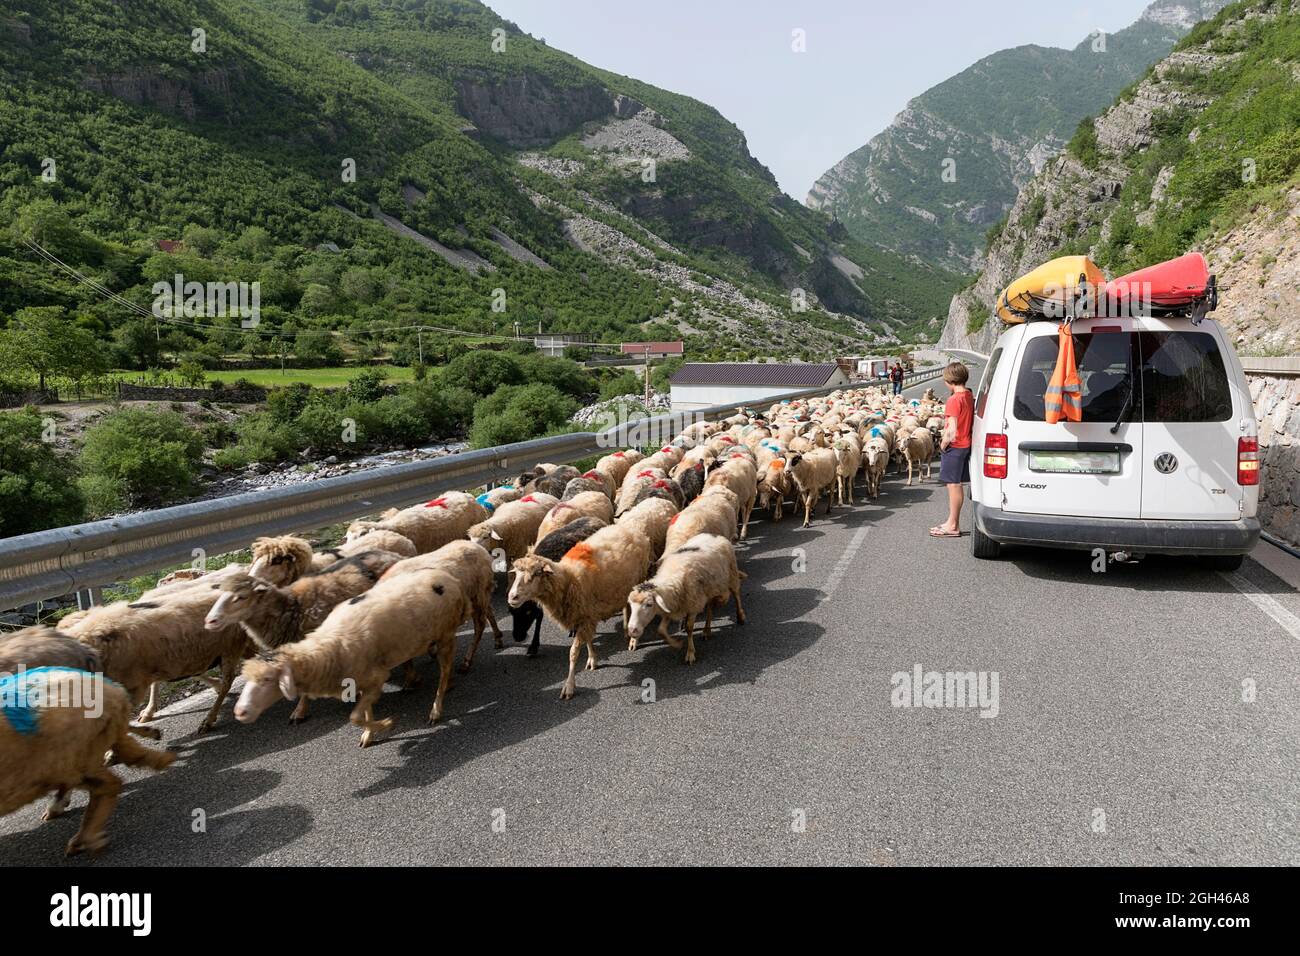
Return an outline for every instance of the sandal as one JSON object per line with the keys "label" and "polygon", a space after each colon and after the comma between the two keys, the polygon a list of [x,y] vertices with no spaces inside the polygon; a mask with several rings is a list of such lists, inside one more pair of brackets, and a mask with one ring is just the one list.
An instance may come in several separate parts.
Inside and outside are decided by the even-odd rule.
{"label": "sandal", "polygon": [[961,537],[961,532],[951,531],[946,530],[939,526],[937,526],[930,529],[929,532],[930,536],[937,537]]}

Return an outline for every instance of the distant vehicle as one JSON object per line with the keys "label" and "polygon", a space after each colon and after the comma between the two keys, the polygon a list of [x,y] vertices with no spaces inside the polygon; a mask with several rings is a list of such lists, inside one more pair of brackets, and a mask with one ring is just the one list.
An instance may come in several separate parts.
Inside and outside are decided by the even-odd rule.
{"label": "distant vehicle", "polygon": [[1004,544],[1103,550],[1125,558],[1153,554],[1193,555],[1219,570],[1235,570],[1258,540],[1259,463],[1257,430],[1248,383],[1239,360],[1219,325],[1210,319],[1195,325],[1189,317],[1079,318],[1073,322],[1077,365],[1082,386],[1082,422],[1045,423],[1044,396],[1058,358],[1058,323],[1040,320],[1012,326],[1000,336],[983,375],[975,401],[971,494],[976,506],[971,548],[976,558],[997,558]]}

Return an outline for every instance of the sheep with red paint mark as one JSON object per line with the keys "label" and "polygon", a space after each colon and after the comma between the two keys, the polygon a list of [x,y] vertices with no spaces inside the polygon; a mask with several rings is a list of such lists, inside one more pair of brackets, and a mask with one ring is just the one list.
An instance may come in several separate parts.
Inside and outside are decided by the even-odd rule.
{"label": "sheep with red paint mark", "polygon": [[392,531],[409,539],[419,554],[429,553],[451,542],[465,537],[471,527],[488,520],[489,512],[474,496],[461,492],[449,492],[423,504],[404,509],[389,517],[377,522],[355,521],[348,527],[347,540],[349,544],[376,530]]}

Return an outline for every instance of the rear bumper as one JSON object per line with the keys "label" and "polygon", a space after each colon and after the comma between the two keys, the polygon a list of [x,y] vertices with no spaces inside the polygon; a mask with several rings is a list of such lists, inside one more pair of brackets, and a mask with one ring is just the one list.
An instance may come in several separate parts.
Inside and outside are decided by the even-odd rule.
{"label": "rear bumper", "polygon": [[1243,554],[1251,551],[1260,537],[1261,525],[1255,517],[1231,521],[1198,520],[1172,521],[1056,516],[1005,512],[976,503],[975,518],[980,531],[998,543],[1085,550],[1100,548],[1151,554],[1222,555]]}

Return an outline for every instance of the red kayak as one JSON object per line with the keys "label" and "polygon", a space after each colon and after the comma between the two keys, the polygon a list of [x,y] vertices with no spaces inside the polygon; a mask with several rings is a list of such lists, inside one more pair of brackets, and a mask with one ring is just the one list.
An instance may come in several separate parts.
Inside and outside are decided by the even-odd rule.
{"label": "red kayak", "polygon": [[1099,313],[1112,316],[1135,315],[1169,316],[1176,315],[1189,315],[1200,318],[1217,306],[1217,292],[1215,278],[1209,274],[1207,261],[1200,252],[1192,252],[1177,258],[1130,273],[1112,280],[1103,287]]}

